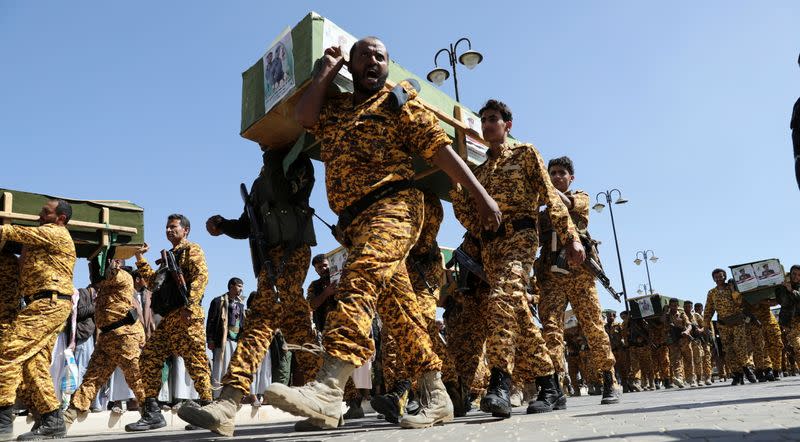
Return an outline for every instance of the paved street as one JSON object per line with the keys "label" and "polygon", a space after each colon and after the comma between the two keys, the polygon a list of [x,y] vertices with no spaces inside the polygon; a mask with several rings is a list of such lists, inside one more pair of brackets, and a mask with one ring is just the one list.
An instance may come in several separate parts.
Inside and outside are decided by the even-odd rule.
{"label": "paved street", "polygon": [[[800,377],[790,377],[778,382],[747,385],[735,388],[719,383],[705,388],[663,390],[624,395],[624,403],[614,406],[600,406],[598,396],[570,398],[567,410],[539,415],[526,415],[523,408],[517,409],[510,420],[497,420],[481,413],[471,413],[451,424],[424,430],[404,430],[376,419],[374,412],[363,419],[350,422],[341,430],[313,433],[293,433],[292,422],[237,427],[236,440],[316,441],[321,440],[391,441],[412,441],[543,440],[568,440],[572,441],[611,440],[648,441],[745,439],[750,440],[800,440]],[[145,435],[118,434],[77,438],[73,440],[175,441],[187,439],[188,432],[160,431]],[[199,431],[190,433],[193,440],[208,441],[223,439],[209,432]]]}

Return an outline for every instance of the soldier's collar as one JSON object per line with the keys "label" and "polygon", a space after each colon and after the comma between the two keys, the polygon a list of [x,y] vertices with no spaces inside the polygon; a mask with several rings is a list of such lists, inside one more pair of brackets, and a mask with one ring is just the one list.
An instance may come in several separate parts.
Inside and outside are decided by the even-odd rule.
{"label": "soldier's collar", "polygon": [[185,238],[181,240],[181,242],[172,249],[174,253],[175,252],[181,250],[187,247],[190,243],[188,239],[186,238]]}

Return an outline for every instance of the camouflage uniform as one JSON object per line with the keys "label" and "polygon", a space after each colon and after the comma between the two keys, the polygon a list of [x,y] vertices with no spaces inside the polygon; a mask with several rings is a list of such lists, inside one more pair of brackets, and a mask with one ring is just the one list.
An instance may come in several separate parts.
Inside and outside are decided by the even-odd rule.
{"label": "camouflage uniform", "polygon": [[[546,205],[554,230],[567,243],[579,240],[576,228],[548,176],[547,170],[537,150],[530,144],[502,144],[499,154],[490,157],[475,170],[475,176],[500,207],[504,217],[499,235],[483,233],[481,253],[485,269],[491,287],[487,307],[483,313],[487,330],[486,348],[489,367],[499,369],[513,376],[516,355],[515,342],[522,337],[528,341],[524,349],[525,353],[516,359],[530,364],[532,372],[536,377],[553,374],[553,365],[540,331],[533,321],[526,295],[538,240],[536,229],[531,225],[515,230],[514,225],[536,224],[539,206]],[[456,190],[451,193],[453,205],[469,212],[474,203],[461,191]],[[464,225],[473,234],[481,234],[474,229],[481,224],[474,217],[476,212],[472,209],[472,220]]]}
{"label": "camouflage uniform", "polygon": [[670,368],[669,347],[666,341],[666,334],[665,325],[660,317],[650,319],[651,329],[651,334],[653,349],[651,355],[654,368],[654,377],[663,381],[670,378]]}
{"label": "camouflage uniform", "polygon": [[[20,264],[18,293],[28,301],[26,308],[19,312],[15,321],[0,343],[0,407],[14,405],[17,388],[24,379],[36,410],[43,414],[56,409],[61,405],[55,396],[50,370],[52,351],[58,335],[72,311],[72,299],[59,299],[54,294],[71,296],[75,290],[73,284],[73,271],[76,258],[75,248],[70,234],[66,228],[55,224],[47,224],[37,227],[26,227],[10,225],[0,226],[0,240],[13,241],[21,244],[23,248]],[[52,292],[50,297],[34,300],[30,297],[43,292]]]}
{"label": "camouflage uniform", "polygon": [[[121,368],[127,383],[140,403],[145,399],[139,367],[139,358],[145,338],[142,322],[137,320],[132,324],[122,326],[108,332],[101,332],[80,386],[73,396],[71,402],[74,407],[81,411],[88,411],[99,387],[105,384],[111,376],[117,366]],[[99,330],[125,318],[133,306],[134,285],[132,276],[124,270],[110,270],[110,276],[99,284],[97,297],[95,303],[95,318],[97,329]]]}
{"label": "camouflage uniform", "polygon": [[[539,313],[542,320],[544,338],[557,373],[564,373],[564,312],[569,302],[588,341],[593,367],[601,371],[614,371],[615,360],[608,335],[605,333],[599,298],[595,285],[595,277],[584,266],[572,267],[567,275],[550,271],[550,241],[553,234],[546,217],[542,219],[541,256],[537,262],[536,275],[541,294],[539,302]],[[588,228],[589,210],[589,195],[582,191],[569,191],[565,194],[574,203],[569,213],[577,229],[584,230]],[[564,247],[563,242],[559,240],[559,247]]]}
{"label": "camouflage uniform", "polygon": [[[347,243],[348,257],[337,290],[337,308],[329,313],[322,343],[330,356],[356,366],[362,365],[374,352],[374,343],[370,336],[373,316],[378,313],[386,329],[398,342],[398,364],[418,373],[441,370],[441,362],[435,352],[408,275],[405,260],[418,238],[423,220],[423,195],[418,189],[406,189],[376,201],[352,220],[342,233],[342,239]],[[413,179],[414,173],[411,157],[414,153],[429,161],[451,142],[433,113],[425,109],[412,91],[407,102],[397,111],[388,102],[388,91],[380,91],[355,107],[351,93],[326,100],[315,126],[309,129],[322,143],[320,157],[325,164],[327,193],[330,207],[337,215],[373,190],[391,182]]]}
{"label": "camouflage uniform", "polygon": [[[201,303],[208,281],[208,273],[204,253],[199,245],[185,239],[171,251],[177,255],[181,253],[177,263],[183,272],[189,291],[188,295],[189,307],[176,309],[166,315],[146,343],[140,356],[140,369],[146,398],[156,398],[162,385],[161,371],[165,359],[172,355],[182,356],[189,374],[194,382],[194,387],[202,401],[212,401],[210,374],[210,368],[205,350],[206,343],[204,313]],[[145,259],[136,263],[142,277],[149,283],[155,276],[155,272]],[[181,316],[187,309],[190,314],[188,321]]]}
{"label": "camouflage uniform", "polygon": [[572,333],[567,332],[565,335],[565,357],[568,371],[572,385],[576,391],[579,387],[579,373],[585,373],[580,364],[580,345],[577,341],[577,337]]}
{"label": "camouflage uniform", "polygon": [[[745,325],[724,325],[718,321],[719,332],[725,354],[727,367],[734,372],[740,372],[744,366],[753,366],[752,352]],[[705,323],[709,323],[716,312],[721,320],[742,313],[742,295],[727,286],[721,289],[717,287],[713,288],[708,292],[703,318]]]}
{"label": "camouflage uniform", "polygon": [[20,305],[20,296],[18,292],[19,272],[19,259],[16,255],[9,253],[0,253],[0,342],[2,342],[4,334],[11,329],[12,324],[18,314]]}
{"label": "camouflage uniform", "polygon": [[701,365],[702,369],[695,368],[698,375],[702,374],[702,379],[706,381],[710,381],[712,377],[712,358],[713,348],[710,339],[713,339],[713,334],[711,334],[711,324],[709,323],[707,328],[702,314],[693,311],[693,319],[698,326],[704,329],[704,338],[698,341],[702,347],[702,356]]}
{"label": "camouflage uniform", "polygon": [[684,330],[691,322],[685,312],[679,308],[674,314],[670,311],[665,312],[666,333],[668,333],[669,351],[671,375],[673,379],[685,380],[691,383],[694,372],[693,360],[690,339],[684,336],[676,340],[675,330]]}
{"label": "camouflage uniform", "polygon": [[[620,379],[624,384],[627,378],[630,368],[628,353],[623,337],[624,333],[623,323],[616,322],[610,325],[606,323],[604,329],[609,339],[610,344],[615,361],[615,369]],[[597,369],[594,365],[592,369]]]}
{"label": "camouflage uniform", "polygon": [[758,328],[758,334],[762,336],[761,340],[764,344],[764,353],[765,365],[757,368],[771,368],[774,370],[780,370],[781,364],[781,356],[783,352],[783,346],[780,327],[778,321],[772,313],[768,304],[758,304],[751,307],[751,311],[761,324]]}
{"label": "camouflage uniform", "polygon": [[654,380],[653,375],[652,350],[650,332],[642,320],[636,319],[629,321],[626,339],[629,346],[630,364],[629,379],[634,383],[639,383],[641,380],[643,385],[652,385]]}

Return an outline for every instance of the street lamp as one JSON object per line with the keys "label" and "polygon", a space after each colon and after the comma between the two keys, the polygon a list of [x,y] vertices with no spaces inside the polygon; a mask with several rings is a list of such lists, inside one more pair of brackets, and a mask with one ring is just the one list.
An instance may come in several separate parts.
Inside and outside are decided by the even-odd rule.
{"label": "street lamp", "polygon": [[[617,256],[623,293],[625,304],[625,310],[629,308],[624,276],[616,231],[612,205],[612,196],[616,191],[617,197],[613,204],[624,204],[628,202],[628,200],[624,199],[618,189],[606,190],[608,191],[599,192],[596,196],[596,203],[592,208],[599,213],[608,205],[611,218]],[[600,199],[601,195],[605,196],[606,204],[601,204]]]}
{"label": "street lamp", "polygon": [[645,262],[648,280],[648,284],[650,288],[650,295],[653,295],[652,285],[649,270],[648,259],[655,263],[659,260],[657,258],[652,250],[646,250],[644,251],[638,251],[636,254],[636,258],[634,262],[637,266],[641,264],[643,260]]}
{"label": "street lamp", "polygon": [[[449,44],[449,49],[445,48],[440,49],[436,54],[434,58],[434,62],[435,68],[427,74],[427,79],[438,86],[442,85],[444,81],[448,79],[450,74],[448,70],[444,68],[438,67],[437,60],[439,55],[444,52],[448,54],[448,60],[452,69],[455,91],[456,100],[460,102],[456,69],[456,60],[471,70],[483,60],[483,55],[479,52],[471,50],[471,41],[465,37],[456,41],[456,44]],[[458,45],[464,41],[468,44],[468,50],[457,57],[456,52]]]}

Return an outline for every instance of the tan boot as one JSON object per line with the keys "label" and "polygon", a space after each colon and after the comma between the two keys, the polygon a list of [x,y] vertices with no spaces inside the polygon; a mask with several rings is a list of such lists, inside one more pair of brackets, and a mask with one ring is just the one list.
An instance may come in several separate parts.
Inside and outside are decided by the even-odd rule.
{"label": "tan boot", "polygon": [[192,425],[204,428],[221,435],[230,437],[233,436],[235,427],[235,416],[238,410],[240,402],[243,396],[241,391],[231,386],[225,385],[222,390],[218,399],[210,404],[202,407],[181,407],[178,411],[178,416],[185,421]]}
{"label": "tan boot", "polygon": [[264,393],[266,403],[294,415],[312,418],[313,423],[325,429],[333,429],[338,427],[342,413],[343,390],[347,380],[354,370],[356,366],[326,355],[324,357],[324,363],[318,372],[316,380],[301,387],[290,387],[277,383],[271,384]]}
{"label": "tan boot", "polygon": [[454,417],[453,405],[445,386],[441,379],[441,372],[437,371],[432,371],[424,374],[421,381],[422,399],[422,410],[415,415],[404,414],[399,423],[402,428],[427,428],[439,423],[443,423],[452,421]]}
{"label": "tan boot", "polygon": [[70,427],[78,417],[79,411],[71,405],[64,411],[63,416],[64,422],[68,430]]}

